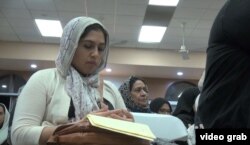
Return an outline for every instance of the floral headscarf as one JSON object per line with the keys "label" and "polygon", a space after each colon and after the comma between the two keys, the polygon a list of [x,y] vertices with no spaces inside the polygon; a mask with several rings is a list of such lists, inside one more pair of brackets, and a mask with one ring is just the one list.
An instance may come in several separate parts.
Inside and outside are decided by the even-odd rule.
{"label": "floral headscarf", "polygon": [[1,128],[0,129],[0,145],[5,141],[6,141],[8,134],[9,121],[10,115],[6,107],[3,103],[0,103],[2,107],[5,107],[3,108],[5,111],[5,115],[3,124]]}
{"label": "floral headscarf", "polygon": [[98,73],[106,67],[109,49],[109,39],[108,32],[105,40],[106,48],[105,48],[103,57],[100,65],[94,73],[87,77],[83,77],[75,68],[71,66],[71,63],[79,41],[81,36],[87,27],[93,24],[98,24],[102,26],[107,33],[106,29],[98,20],[88,17],[78,17],[71,20],[64,28],[60,43],[60,48],[58,56],[55,63],[57,69],[60,73],[66,80],[65,88],[67,93],[72,99],[75,110],[75,120],[79,120],[91,111],[99,109],[97,102],[99,99],[97,88],[99,84],[98,80]]}
{"label": "floral headscarf", "polygon": [[140,107],[133,102],[135,101],[133,101],[130,89],[130,84],[132,79],[135,79],[142,80],[136,77],[132,76],[122,84],[119,88],[119,90],[126,106],[128,110],[132,111],[133,112],[142,112],[147,113],[151,112],[149,108],[150,107],[144,108]]}

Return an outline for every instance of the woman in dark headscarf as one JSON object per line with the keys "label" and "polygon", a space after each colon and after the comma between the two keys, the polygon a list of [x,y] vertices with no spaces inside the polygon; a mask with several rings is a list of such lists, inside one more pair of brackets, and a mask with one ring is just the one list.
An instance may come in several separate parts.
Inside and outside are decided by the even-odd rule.
{"label": "woman in dark headscarf", "polygon": [[172,110],[171,106],[169,102],[163,98],[155,98],[155,99],[151,101],[150,106],[150,110],[155,113],[162,114],[171,114]]}
{"label": "woman in dark headscarf", "polygon": [[194,105],[196,97],[198,96],[200,92],[198,88],[199,87],[193,87],[185,90],[181,93],[179,98],[178,101],[176,108],[172,115],[176,116],[177,117],[182,120],[186,127],[188,128],[189,123],[190,125],[194,124],[195,114],[194,109]]}
{"label": "woman in dark headscarf", "polygon": [[128,110],[129,110],[133,112],[140,112],[149,113],[151,112],[149,108],[148,99],[148,88],[144,80],[140,78],[133,76],[127,80],[120,86],[119,90],[122,96],[126,106]]}

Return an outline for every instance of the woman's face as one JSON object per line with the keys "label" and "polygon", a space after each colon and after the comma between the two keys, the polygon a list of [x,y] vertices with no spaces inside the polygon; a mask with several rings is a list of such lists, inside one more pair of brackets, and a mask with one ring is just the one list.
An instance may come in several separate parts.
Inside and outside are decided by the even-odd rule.
{"label": "woman's face", "polygon": [[131,96],[134,103],[138,106],[144,108],[148,106],[148,90],[146,86],[143,82],[144,81],[138,80],[133,84],[133,86],[131,90]]}
{"label": "woman's face", "polygon": [[0,127],[1,127],[4,121],[5,113],[4,115],[4,110],[2,106],[0,106]]}
{"label": "woman's face", "polygon": [[75,68],[78,71],[82,74],[85,75],[89,75],[93,73],[99,66],[101,62],[104,53],[105,45],[105,38],[103,32],[98,30],[91,30],[86,36],[86,37],[80,39],[78,45],[72,61],[72,64]]}
{"label": "woman's face", "polygon": [[160,114],[171,114],[170,106],[168,104],[164,103],[161,107],[158,112]]}

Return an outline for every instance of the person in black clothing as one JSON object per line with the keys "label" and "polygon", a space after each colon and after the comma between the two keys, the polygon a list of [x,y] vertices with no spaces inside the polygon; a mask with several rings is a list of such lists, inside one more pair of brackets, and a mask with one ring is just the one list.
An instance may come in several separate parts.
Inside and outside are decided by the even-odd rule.
{"label": "person in black clothing", "polygon": [[206,72],[203,87],[199,101],[198,114],[205,128],[250,128],[250,109],[249,105],[250,99],[250,49],[249,45],[250,41],[250,0],[228,0],[218,14],[215,20],[210,33],[209,44],[207,50],[207,59],[205,69]]}
{"label": "person in black clothing", "polygon": [[187,128],[191,125],[195,123],[195,115],[194,106],[196,97],[198,96],[200,92],[198,88],[199,87],[191,87],[186,89],[180,94],[180,98],[178,100],[177,105],[172,115],[175,116],[181,120]]}
{"label": "person in black clothing", "polygon": [[150,103],[150,110],[155,113],[162,114],[166,114],[170,115],[172,113],[172,109],[171,105],[168,101],[163,98],[157,98],[153,99]]}

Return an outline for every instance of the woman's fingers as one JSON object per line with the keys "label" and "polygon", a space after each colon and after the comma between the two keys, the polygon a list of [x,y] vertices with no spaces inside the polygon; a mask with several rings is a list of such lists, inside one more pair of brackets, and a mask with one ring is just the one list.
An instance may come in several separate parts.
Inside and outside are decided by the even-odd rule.
{"label": "woman's fingers", "polygon": [[114,118],[124,120],[133,121],[134,119],[132,114],[128,111],[123,109],[109,110],[105,108],[102,109],[98,111],[92,112],[91,114],[97,115],[101,116]]}

